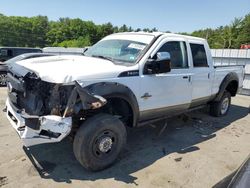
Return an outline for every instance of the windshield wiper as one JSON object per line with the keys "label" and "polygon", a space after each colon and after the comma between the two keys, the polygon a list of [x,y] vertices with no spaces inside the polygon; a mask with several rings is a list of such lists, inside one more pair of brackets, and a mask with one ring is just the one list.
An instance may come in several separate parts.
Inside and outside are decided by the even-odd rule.
{"label": "windshield wiper", "polygon": [[108,57],[100,55],[92,55],[92,57],[94,57],[103,59],[108,60],[114,63],[115,62],[113,58]]}
{"label": "windshield wiper", "polygon": [[85,52],[89,49],[89,47],[85,47],[83,51],[82,55],[85,56]]}

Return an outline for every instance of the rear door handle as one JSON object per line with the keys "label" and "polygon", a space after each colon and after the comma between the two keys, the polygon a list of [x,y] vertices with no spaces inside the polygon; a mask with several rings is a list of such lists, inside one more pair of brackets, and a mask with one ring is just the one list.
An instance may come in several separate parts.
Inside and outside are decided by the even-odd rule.
{"label": "rear door handle", "polygon": [[188,76],[183,76],[183,79],[188,79],[190,77]]}

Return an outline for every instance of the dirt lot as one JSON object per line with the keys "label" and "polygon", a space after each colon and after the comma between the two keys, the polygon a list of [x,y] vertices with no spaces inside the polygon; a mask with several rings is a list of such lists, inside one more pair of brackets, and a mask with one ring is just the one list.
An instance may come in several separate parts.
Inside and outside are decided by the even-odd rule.
{"label": "dirt lot", "polygon": [[[128,134],[128,143],[125,150],[115,165],[109,169],[96,173],[91,173],[82,168],[75,159],[72,150],[72,143],[66,139],[62,143],[47,145],[36,146],[28,149],[23,147],[21,141],[6,119],[4,113],[0,111],[0,187],[64,187],[68,186],[77,187],[164,187],[211,187],[224,178],[232,173],[246,158],[250,152],[250,115],[249,113],[250,97],[242,96],[238,96],[232,100],[233,105],[227,117],[219,118],[213,118],[206,114],[206,109],[199,112],[189,113],[186,119],[177,118],[170,120],[169,125],[160,137],[158,134],[161,126],[155,128],[151,126],[130,130]],[[0,87],[0,109],[4,109],[4,103],[6,95],[6,90]]]}

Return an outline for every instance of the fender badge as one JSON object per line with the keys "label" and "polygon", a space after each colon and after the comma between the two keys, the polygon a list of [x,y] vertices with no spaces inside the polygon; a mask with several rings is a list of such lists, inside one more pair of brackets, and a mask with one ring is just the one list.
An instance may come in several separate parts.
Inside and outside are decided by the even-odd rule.
{"label": "fender badge", "polygon": [[146,99],[147,99],[153,96],[148,93],[146,93],[142,96],[141,97],[141,98]]}

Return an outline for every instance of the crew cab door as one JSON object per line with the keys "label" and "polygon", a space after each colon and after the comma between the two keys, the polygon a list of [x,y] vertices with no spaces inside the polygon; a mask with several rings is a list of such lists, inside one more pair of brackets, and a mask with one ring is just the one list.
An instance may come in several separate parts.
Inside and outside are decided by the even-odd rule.
{"label": "crew cab door", "polygon": [[197,43],[196,41],[192,42],[192,41],[188,44],[190,44],[191,54],[192,54],[193,70],[192,84],[193,88],[192,95],[192,107],[204,104],[210,99],[212,90],[212,80],[213,76],[212,65],[212,61],[211,54],[209,54],[208,46],[202,43]]}
{"label": "crew cab door", "polygon": [[[144,120],[162,116],[167,116],[186,109],[189,107],[191,101],[192,93],[191,79],[192,75],[191,71],[189,67],[189,61],[186,41],[182,39],[176,38],[172,38],[170,39],[166,38],[161,41],[156,49],[152,52],[151,57],[153,57],[159,52],[167,52],[170,54],[171,68],[170,72],[158,74],[143,74],[141,77],[140,94],[141,96],[139,100],[140,107],[141,113],[141,120]],[[144,70],[146,63],[141,66]]]}

